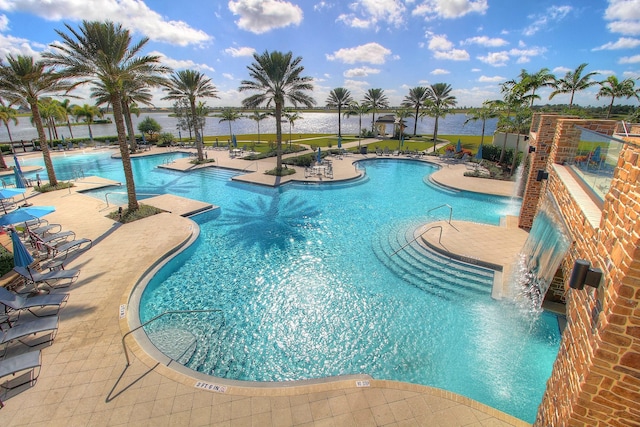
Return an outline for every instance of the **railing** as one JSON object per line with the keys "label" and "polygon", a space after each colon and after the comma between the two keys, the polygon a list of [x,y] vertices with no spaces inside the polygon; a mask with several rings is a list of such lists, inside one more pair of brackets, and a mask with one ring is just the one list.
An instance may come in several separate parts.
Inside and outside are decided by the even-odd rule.
{"label": "railing", "polygon": [[428,228],[421,233],[416,237],[401,247],[393,253],[390,257],[392,257],[416,241],[420,238],[426,233],[432,229],[434,229],[439,228],[440,230],[439,236],[438,243],[441,244],[441,239],[443,231],[443,227],[440,225],[435,225]]}
{"label": "railing", "polygon": [[222,313],[222,310],[218,309],[203,309],[199,310],[177,310],[164,312],[156,316],[133,329],[124,334],[122,338],[122,344],[126,359],[126,366],[129,367],[130,365],[130,360],[128,352],[125,341],[126,337],[147,325],[157,320],[166,315],[173,314],[181,314],[204,313],[218,312]]}
{"label": "railing", "polygon": [[453,208],[448,204],[442,204],[427,211],[427,214],[439,209],[445,207],[449,208],[450,212],[448,223],[451,224],[452,216],[453,212]]}
{"label": "railing", "polygon": [[253,162],[243,169],[242,168],[242,172],[244,172],[248,171],[249,167],[253,166],[255,163],[256,169],[255,171],[257,172],[259,168],[259,166],[258,162]]}

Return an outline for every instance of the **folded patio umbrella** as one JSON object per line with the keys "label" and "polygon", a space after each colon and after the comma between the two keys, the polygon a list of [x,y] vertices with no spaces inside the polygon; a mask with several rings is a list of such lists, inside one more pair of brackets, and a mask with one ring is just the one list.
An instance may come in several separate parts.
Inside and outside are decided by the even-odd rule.
{"label": "folded patio umbrella", "polygon": [[17,232],[13,231],[11,233],[11,238],[13,246],[13,252],[14,266],[27,267],[35,261],[27,249],[18,236]]}

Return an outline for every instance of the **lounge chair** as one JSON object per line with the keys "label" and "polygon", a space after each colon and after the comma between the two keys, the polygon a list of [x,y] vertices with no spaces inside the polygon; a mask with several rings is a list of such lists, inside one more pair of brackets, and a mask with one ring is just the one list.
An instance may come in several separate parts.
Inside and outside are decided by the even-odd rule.
{"label": "lounge chair", "polygon": [[80,271],[72,269],[70,270],[56,270],[43,273],[38,272],[28,267],[22,267],[16,266],[13,270],[21,276],[28,282],[33,283],[36,287],[39,284],[44,284],[52,289],[62,287],[67,287],[74,283],[78,278]]}
{"label": "lounge chair", "polygon": [[[61,308],[66,302],[68,300],[69,294],[51,294],[39,295],[31,297],[24,297],[8,290],[3,287],[0,287],[0,304],[5,305],[5,312],[8,316],[13,311],[18,312],[18,317],[20,312],[26,310],[28,311],[37,317],[42,317],[57,314]],[[56,307],[55,311],[48,310],[46,315],[39,314],[39,309],[46,307]]]}
{"label": "lounge chair", "polygon": [[[59,316],[49,316],[51,317],[37,318],[22,322],[22,321],[14,323],[13,326],[1,332],[0,339],[0,345],[5,345],[5,350],[2,356],[6,355],[6,349],[11,342],[17,341],[29,347],[34,347],[38,345],[53,341],[58,328],[59,320]],[[41,333],[50,333],[51,335],[49,339],[44,341],[40,341],[33,343],[28,343],[24,341],[28,336],[39,334]]]}
{"label": "lounge chair", "polygon": [[66,259],[70,253],[87,250],[92,246],[92,240],[87,238],[82,238],[80,239],[75,239],[70,241],[66,241],[56,245],[53,245],[45,243],[44,245],[52,258],[57,258],[61,260]]}
{"label": "lounge chair", "polygon": [[61,244],[60,240],[67,241],[70,236],[73,242],[75,239],[75,232],[71,231],[63,231],[57,233],[46,235],[42,238],[38,239],[43,243],[53,243],[57,245]]}
{"label": "lounge chair", "polygon": [[[11,390],[27,384],[34,385],[40,373],[41,361],[41,354],[40,350],[34,350],[0,360],[0,379],[9,376],[9,375],[14,376],[24,371],[32,371],[28,380],[13,384],[14,380],[10,380],[0,383],[0,387],[6,390]],[[4,402],[0,399],[0,408],[4,407]]]}
{"label": "lounge chair", "polygon": [[30,228],[28,229],[29,233],[32,233],[37,235],[42,236],[48,233],[51,234],[61,232],[62,228],[63,227],[59,224],[46,224],[48,225],[43,225],[36,228]]}

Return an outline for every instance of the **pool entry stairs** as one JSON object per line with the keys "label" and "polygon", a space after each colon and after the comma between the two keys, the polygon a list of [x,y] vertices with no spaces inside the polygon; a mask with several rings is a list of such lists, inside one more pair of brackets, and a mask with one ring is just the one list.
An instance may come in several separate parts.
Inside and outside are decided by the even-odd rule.
{"label": "pool entry stairs", "polygon": [[396,224],[390,224],[385,227],[380,227],[373,236],[372,247],[377,259],[384,265],[409,284],[437,297],[449,300],[485,297],[490,298],[493,286],[494,274],[492,270],[462,262],[445,256],[420,245],[418,237],[425,231],[424,223],[407,222]]}

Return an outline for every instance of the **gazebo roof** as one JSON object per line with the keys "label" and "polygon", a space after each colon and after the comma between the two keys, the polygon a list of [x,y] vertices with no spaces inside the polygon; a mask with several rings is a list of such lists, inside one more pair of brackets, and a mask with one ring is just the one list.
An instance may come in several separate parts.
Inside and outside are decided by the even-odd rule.
{"label": "gazebo roof", "polygon": [[395,124],[396,122],[395,115],[390,114],[388,115],[384,115],[377,118],[379,119],[376,119],[376,124],[380,123],[383,124]]}

